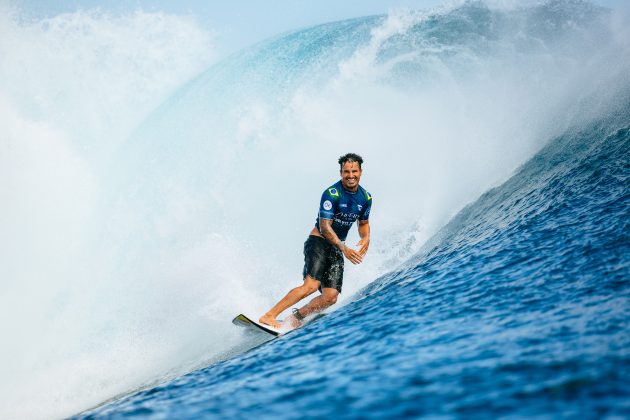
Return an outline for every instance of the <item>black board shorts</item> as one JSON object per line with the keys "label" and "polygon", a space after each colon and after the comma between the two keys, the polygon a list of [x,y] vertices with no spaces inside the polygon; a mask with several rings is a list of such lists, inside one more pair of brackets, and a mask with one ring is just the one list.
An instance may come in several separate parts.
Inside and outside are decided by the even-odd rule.
{"label": "black board shorts", "polygon": [[314,235],[310,235],[304,244],[304,252],[305,262],[303,272],[304,279],[308,275],[312,278],[320,282],[320,293],[323,288],[334,288],[341,293],[343,278],[344,261],[342,252],[336,247],[330,244],[326,239]]}

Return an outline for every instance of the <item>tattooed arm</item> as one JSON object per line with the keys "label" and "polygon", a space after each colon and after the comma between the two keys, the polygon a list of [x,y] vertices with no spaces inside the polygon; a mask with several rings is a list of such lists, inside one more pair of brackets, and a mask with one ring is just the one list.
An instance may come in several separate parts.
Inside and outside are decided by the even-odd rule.
{"label": "tattooed arm", "polygon": [[328,219],[320,219],[319,224],[321,233],[328,241],[330,243],[335,246],[343,252],[344,256],[354,264],[358,264],[362,262],[362,255],[358,252],[346,246],[338,237],[332,228],[333,221]]}

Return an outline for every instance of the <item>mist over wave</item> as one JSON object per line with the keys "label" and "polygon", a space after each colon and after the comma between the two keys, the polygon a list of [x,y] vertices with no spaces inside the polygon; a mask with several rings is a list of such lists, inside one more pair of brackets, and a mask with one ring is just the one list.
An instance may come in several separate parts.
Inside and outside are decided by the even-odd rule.
{"label": "mist over wave", "polygon": [[[138,12],[121,18],[85,11],[27,24],[8,11],[1,15],[0,53],[9,58],[0,64],[0,108],[4,127],[0,171],[2,210],[2,313],[9,339],[1,360],[9,373],[2,381],[6,414],[34,417],[70,414],[122,393],[228,354],[244,340],[228,321],[238,311],[261,312],[301,279],[301,245],[314,221],[320,191],[337,179],[336,157],[351,150],[365,156],[363,184],[374,196],[372,247],[364,265],[346,268],[343,300],[410,257],[459,210],[489,188],[500,184],[552,138],[590,124],[626,102],[628,91],[628,45],[618,16],[588,3],[555,1],[527,8],[498,8],[477,1],[426,12],[407,11],[326,24],[282,35],[252,47],[214,65],[192,81],[188,81],[212,60],[211,37],[188,18]],[[54,69],[50,76],[22,70],[43,66]],[[38,409],[27,411],[20,402],[36,398]]]}
{"label": "mist over wave", "polygon": [[[95,301],[109,305],[108,285],[95,282],[103,268],[95,263],[95,248],[86,246],[98,233],[103,222],[97,217],[103,181],[109,176],[108,160],[136,125],[176,87],[209,65],[213,57],[212,37],[191,18],[139,12],[116,16],[94,11],[80,11],[38,21],[24,19],[18,9],[2,5],[0,9],[0,175],[0,297],[3,338],[0,416],[6,418],[39,418],[69,414],[125,387],[133,386],[138,380],[125,381],[125,376],[137,367],[125,363],[134,353],[134,346],[110,341],[104,330],[121,328],[94,311]],[[116,354],[118,373],[111,374],[112,358]],[[151,376],[150,370],[140,375]]]}

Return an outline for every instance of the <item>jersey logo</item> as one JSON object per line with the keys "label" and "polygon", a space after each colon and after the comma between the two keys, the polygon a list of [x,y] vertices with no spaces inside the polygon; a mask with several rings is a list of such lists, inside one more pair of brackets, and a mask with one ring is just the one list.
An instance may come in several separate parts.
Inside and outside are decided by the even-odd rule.
{"label": "jersey logo", "polygon": [[370,193],[366,191],[366,197],[369,202],[372,198],[371,194]]}
{"label": "jersey logo", "polygon": [[357,205],[359,211],[362,209],[362,205]]}
{"label": "jersey logo", "polygon": [[328,200],[326,200],[323,204],[323,208],[326,210],[330,210],[332,207],[332,203]]}
{"label": "jersey logo", "polygon": [[330,195],[332,196],[339,197],[339,194],[336,188],[329,188],[329,190],[328,190]]}

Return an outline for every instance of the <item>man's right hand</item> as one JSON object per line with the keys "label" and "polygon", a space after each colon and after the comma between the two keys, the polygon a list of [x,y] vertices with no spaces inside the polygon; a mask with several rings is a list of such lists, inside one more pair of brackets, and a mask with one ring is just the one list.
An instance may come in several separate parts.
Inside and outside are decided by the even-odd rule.
{"label": "man's right hand", "polygon": [[362,261],[362,257],[359,252],[356,251],[349,247],[345,246],[344,245],[343,252],[344,256],[354,264],[360,264]]}
{"label": "man's right hand", "polygon": [[330,243],[335,246],[343,252],[344,256],[354,264],[361,264],[363,256],[358,252],[348,247],[338,238],[336,234],[332,228],[333,221],[328,219],[320,219],[320,227],[322,236]]}

